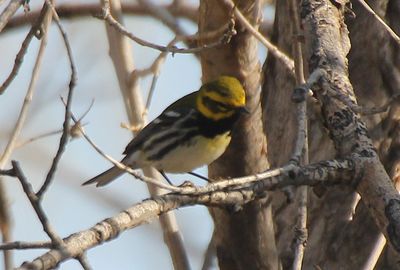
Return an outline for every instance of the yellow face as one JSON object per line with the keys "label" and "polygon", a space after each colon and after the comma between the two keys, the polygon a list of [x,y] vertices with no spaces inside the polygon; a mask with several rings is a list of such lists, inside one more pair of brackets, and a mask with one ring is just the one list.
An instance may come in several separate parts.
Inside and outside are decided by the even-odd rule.
{"label": "yellow face", "polygon": [[215,120],[219,120],[230,117],[236,112],[245,107],[245,92],[242,85],[235,77],[225,76],[220,76],[217,80],[204,84],[200,89],[197,98],[196,102],[197,108],[205,117]]}

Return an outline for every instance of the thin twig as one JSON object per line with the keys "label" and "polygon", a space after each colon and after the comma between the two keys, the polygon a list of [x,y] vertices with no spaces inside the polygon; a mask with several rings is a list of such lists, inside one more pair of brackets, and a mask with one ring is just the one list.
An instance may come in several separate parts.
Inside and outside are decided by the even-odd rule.
{"label": "thin twig", "polygon": [[175,46],[163,46],[152,43],[142,39],[134,35],[130,32],[111,15],[109,7],[105,6],[102,8],[103,12],[100,16],[95,16],[101,19],[106,21],[106,22],[120,33],[124,35],[140,45],[158,50],[163,52],[167,52],[175,54],[177,53],[186,54],[191,54],[200,52],[206,49],[213,48],[226,43],[230,40],[231,33],[227,33],[218,40],[209,44],[205,44],[198,47],[190,48],[184,49],[186,48],[179,48]]}
{"label": "thin twig", "polygon": [[[101,5],[97,3],[88,3],[89,1],[78,3],[63,3],[55,6],[58,15],[63,19],[77,19],[81,17],[90,16],[101,13]],[[172,4],[163,5],[163,4],[157,6],[159,8],[168,10],[174,17],[183,18],[192,22],[195,23],[197,22],[198,7],[189,3],[184,2],[182,5],[176,6]],[[13,16],[8,22],[2,33],[31,23],[35,21],[39,15],[40,10],[31,10],[29,13]],[[122,10],[124,14],[142,16],[153,16],[152,10],[147,9],[147,8],[132,2],[122,3]]]}
{"label": "thin twig", "polygon": [[45,3],[42,8],[39,16],[34,24],[30,29],[30,30],[21,45],[21,47],[19,51],[16,56],[14,65],[9,75],[0,87],[0,94],[3,94],[4,92],[11,83],[15,78],[23,62],[24,57],[26,53],[30,43],[33,37],[36,36],[39,38],[41,37],[43,33],[42,24],[45,17],[45,15],[48,11],[47,5]]}
{"label": "thin twig", "polygon": [[64,151],[69,138],[71,111],[72,100],[73,92],[76,82],[76,70],[69,41],[67,35],[62,26],[56,11],[54,7],[50,1],[46,0],[46,4],[49,5],[50,9],[52,13],[57,26],[61,34],[67,51],[67,55],[69,60],[71,72],[67,102],[64,121],[63,126],[63,132],[60,140],[58,149],[48,173],[45,180],[43,184],[37,193],[37,196],[41,199],[44,193],[50,185],[53,178],[59,162]]}
{"label": "thin twig", "polygon": [[19,115],[15,126],[11,136],[3,153],[0,159],[0,168],[2,168],[9,158],[14,149],[21,131],[26,119],[29,108],[29,106],[31,103],[36,86],[43,58],[43,54],[47,43],[46,33],[42,40],[36,60],[32,73],[31,80]]}
{"label": "thin twig", "polygon": [[0,250],[20,249],[49,249],[54,247],[54,245],[53,243],[49,241],[33,242],[15,241],[16,242],[4,243],[0,244]]}
{"label": "thin twig", "polygon": [[24,146],[35,141],[54,135],[61,133],[62,133],[63,130],[61,129],[57,130],[48,132],[42,134],[28,139],[17,144],[16,144],[15,148],[19,148]]}
{"label": "thin twig", "polygon": [[[146,115],[150,107],[155,88],[160,72],[161,66],[165,61],[167,54],[166,52],[161,52],[160,54],[155,60],[149,69],[149,70],[153,75],[151,84],[149,92],[147,96],[145,107],[143,114]],[[174,45],[172,44],[176,43],[177,39],[173,39],[168,45],[169,46]]]}
{"label": "thin twig", "polygon": [[4,170],[0,169],[0,175],[9,176],[15,177],[14,171],[11,169],[8,170]]}
{"label": "thin twig", "polygon": [[50,238],[53,244],[57,246],[57,248],[62,248],[63,242],[61,238],[57,234],[51,225],[41,205],[40,199],[34,192],[31,185],[27,180],[18,162],[16,161],[12,161],[12,165],[16,176],[19,180],[22,186],[24,191],[36,213],[43,227],[43,229]]}
{"label": "thin twig", "polygon": [[258,30],[253,27],[251,23],[250,23],[236,6],[233,2],[232,0],[221,0],[222,2],[232,10],[233,10],[234,15],[243,25],[246,29],[268,49],[268,52],[272,54],[286,66],[290,73],[290,74],[294,75],[294,63],[292,59],[291,59],[277,47],[264,37]]}
{"label": "thin twig", "polygon": [[400,38],[392,29],[389,25],[387,25],[385,21],[377,14],[376,13],[364,0],[358,0],[362,6],[366,9],[366,11],[373,15],[377,20],[378,22],[382,24],[382,25],[392,38],[396,41],[399,46],[400,44]]}
{"label": "thin twig", "polygon": [[138,0],[138,2],[141,6],[146,8],[149,12],[154,17],[158,19],[164,24],[168,27],[177,35],[185,36],[186,34],[185,30],[181,27],[180,26],[177,19],[171,13],[168,9],[159,5],[156,5],[150,1],[146,0]]}
{"label": "thin twig", "polygon": [[[298,217],[294,233],[294,258],[292,268],[294,270],[301,270],[308,236],[307,225],[307,212],[308,190],[308,186],[300,186],[298,190],[297,204],[298,208]],[[305,165],[309,163],[308,143],[307,104],[307,95],[308,91],[303,92],[304,97],[297,105],[298,132],[295,146],[294,157],[295,161]],[[298,13],[297,0],[292,0],[289,2],[290,16],[292,17],[292,21],[294,25],[293,30],[293,49],[295,69],[296,85],[304,85],[305,83],[303,66],[302,45],[299,38],[301,31],[299,14]]]}
{"label": "thin twig", "polygon": [[[43,30],[44,34],[42,40],[36,59],[32,73],[31,79],[20,113],[13,131],[9,141],[0,159],[0,168],[3,168],[4,165],[9,158],[14,148],[25,121],[27,115],[28,109],[32,99],[41,66],[43,55],[47,42],[47,33],[51,18],[49,11],[44,7],[42,8],[43,14],[37,22],[36,25],[40,25],[44,22],[43,26]],[[34,29],[37,29],[37,26],[33,26],[30,32]],[[22,48],[28,49],[23,44]],[[24,42],[27,40],[25,38]]]}
{"label": "thin twig", "polygon": [[[38,25],[43,25],[42,31],[43,35],[35,62],[27,92],[16,123],[9,140],[3,153],[0,159],[0,169],[3,169],[8,160],[15,148],[17,141],[25,122],[29,109],[34,92],[36,88],[36,84],[39,77],[39,73],[41,66],[44,52],[46,47],[47,41],[47,33],[51,20],[51,14],[46,8],[42,8],[43,16],[39,18],[35,26],[31,28],[30,32],[34,30],[31,29],[37,29]],[[8,216],[6,207],[8,207],[7,198],[3,186],[1,186],[0,189],[2,191],[1,196],[1,212],[3,213],[2,217],[4,218],[3,223],[7,222],[6,218]],[[10,264],[10,259],[6,257],[11,256],[9,251],[4,252],[5,259],[5,263]],[[10,241],[9,236],[3,234],[4,241]],[[13,268],[9,264],[6,268]],[[7,229],[7,234],[9,233],[9,229]]]}

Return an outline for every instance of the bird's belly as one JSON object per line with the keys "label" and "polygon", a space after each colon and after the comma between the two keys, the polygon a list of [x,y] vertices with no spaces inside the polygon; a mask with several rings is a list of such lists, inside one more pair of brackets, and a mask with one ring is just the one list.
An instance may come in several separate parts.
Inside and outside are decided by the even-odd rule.
{"label": "bird's belly", "polygon": [[199,167],[210,164],[212,162],[222,155],[229,144],[231,139],[230,132],[225,133],[216,137],[218,138],[199,140],[199,137],[195,137],[177,149],[173,150],[164,157],[162,161],[158,161],[154,166],[158,169],[170,173],[181,173],[190,172]]}

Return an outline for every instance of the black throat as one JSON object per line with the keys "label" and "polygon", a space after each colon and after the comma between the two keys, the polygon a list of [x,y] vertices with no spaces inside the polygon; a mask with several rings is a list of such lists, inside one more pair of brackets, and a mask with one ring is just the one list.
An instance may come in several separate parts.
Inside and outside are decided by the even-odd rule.
{"label": "black throat", "polygon": [[216,135],[220,135],[232,130],[235,123],[241,115],[237,112],[235,112],[232,116],[218,120],[214,120],[206,117],[201,114],[199,115],[198,120],[198,126],[201,134],[208,138],[212,138],[216,136]]}

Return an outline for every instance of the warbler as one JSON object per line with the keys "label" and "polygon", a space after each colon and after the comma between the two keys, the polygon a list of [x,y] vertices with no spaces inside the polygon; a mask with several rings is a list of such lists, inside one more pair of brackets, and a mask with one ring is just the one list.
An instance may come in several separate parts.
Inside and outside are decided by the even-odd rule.
{"label": "warbler", "polygon": [[[127,146],[123,154],[126,155],[120,162],[134,169],[152,166],[162,173],[188,173],[197,168],[211,163],[223,154],[231,140],[231,132],[241,113],[248,112],[245,106],[245,92],[242,85],[237,78],[229,76],[220,76],[216,80],[206,83],[197,91],[187,95],[176,101],[168,107],[156,118],[140,131]],[[96,186],[104,186],[126,172],[115,166],[82,184],[86,185],[96,183]]]}

